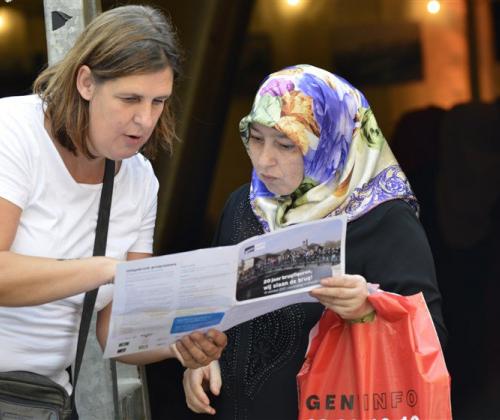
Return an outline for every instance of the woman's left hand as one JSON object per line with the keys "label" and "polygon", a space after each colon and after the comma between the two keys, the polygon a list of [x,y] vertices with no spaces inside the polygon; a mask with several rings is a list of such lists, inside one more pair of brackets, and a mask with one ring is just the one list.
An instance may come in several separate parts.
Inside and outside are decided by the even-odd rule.
{"label": "woman's left hand", "polygon": [[327,308],[335,312],[342,318],[348,320],[352,320],[360,318],[368,314],[374,310],[372,306],[367,299],[369,292],[367,282],[363,276],[346,274],[324,278],[321,281],[321,286],[310,291],[310,295],[318,299]]}
{"label": "woman's left hand", "polygon": [[222,332],[215,329],[211,329],[205,333],[197,331],[191,333],[183,337],[172,345],[172,349],[178,359],[184,367],[194,369],[208,365],[211,362],[220,358],[221,354],[227,343],[227,336]]}

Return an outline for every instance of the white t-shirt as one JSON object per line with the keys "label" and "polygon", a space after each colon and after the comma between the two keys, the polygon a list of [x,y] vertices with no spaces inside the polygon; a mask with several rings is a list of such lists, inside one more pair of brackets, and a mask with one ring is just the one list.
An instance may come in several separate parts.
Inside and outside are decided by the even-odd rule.
{"label": "white t-shirt", "polygon": [[[35,95],[0,99],[0,196],[21,208],[23,213],[10,251],[25,255],[67,259],[92,256],[100,197],[102,185],[80,184],[73,179],[44,127],[44,119],[41,99]],[[0,307],[0,371],[25,370],[48,376],[71,391],[66,368],[73,363],[76,351],[77,338],[84,294],[37,306],[16,308]],[[138,154],[123,161],[114,183],[106,255],[119,259],[125,259],[128,252],[151,253],[156,214],[158,183],[149,161]],[[112,297],[112,285],[100,287],[95,309],[100,310],[110,302]]]}

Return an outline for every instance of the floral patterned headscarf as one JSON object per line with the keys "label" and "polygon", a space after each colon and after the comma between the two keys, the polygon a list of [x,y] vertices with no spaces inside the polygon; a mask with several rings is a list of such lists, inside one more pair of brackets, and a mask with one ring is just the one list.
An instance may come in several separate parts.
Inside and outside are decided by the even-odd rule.
{"label": "floral patterned headscarf", "polygon": [[274,73],[267,77],[261,85],[256,95],[251,112],[240,121],[239,129],[244,145],[248,147],[250,124],[255,123],[280,130],[300,148],[304,159],[304,178],[300,186],[289,196],[278,196],[268,190],[253,170],[250,193],[250,201],[254,212],[266,231],[272,231],[289,225],[323,218],[332,215],[346,214],[348,221],[355,220],[383,202],[395,199],[406,200],[418,213],[418,205],[409,183],[393,155],[363,94],[343,79],[322,69],[309,65],[297,65]]}

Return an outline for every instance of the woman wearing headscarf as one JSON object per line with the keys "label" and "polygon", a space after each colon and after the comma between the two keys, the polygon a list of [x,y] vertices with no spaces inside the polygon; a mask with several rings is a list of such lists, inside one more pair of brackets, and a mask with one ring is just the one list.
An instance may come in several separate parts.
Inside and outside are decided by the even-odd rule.
{"label": "woman wearing headscarf", "polygon": [[297,65],[272,74],[262,83],[256,95],[251,112],[240,121],[240,134],[253,166],[251,182],[232,193],[223,210],[214,243],[218,246],[235,244],[249,237],[276,230],[290,225],[342,214],[347,217],[346,256],[346,274],[321,280],[321,286],[310,292],[320,302],[291,305],[236,326],[228,331],[228,345],[219,361],[205,368],[185,370],[184,381],[187,404],[195,412],[213,414],[218,419],[297,419],[298,411],[296,376],[305,356],[309,333],[326,307],[352,322],[369,322],[374,311],[367,300],[369,283],[380,284],[381,289],[405,295],[423,292],[441,341],[445,340],[446,332],[441,313],[441,300],[435,276],[433,261],[425,234],[417,218],[418,204],[407,180],[392,153],[363,94],[343,79],[324,70],[308,65]]}

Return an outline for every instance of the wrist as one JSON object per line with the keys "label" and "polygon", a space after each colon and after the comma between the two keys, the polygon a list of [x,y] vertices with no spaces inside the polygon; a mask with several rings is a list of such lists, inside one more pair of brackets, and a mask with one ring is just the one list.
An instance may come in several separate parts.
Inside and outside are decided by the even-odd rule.
{"label": "wrist", "polygon": [[188,368],[185,363],[184,359],[178,349],[176,345],[176,343],[172,343],[168,348],[172,358],[176,358],[183,367]]}
{"label": "wrist", "polygon": [[94,272],[96,275],[96,279],[95,279],[97,283],[95,287],[103,286],[104,285],[113,283],[116,270],[116,266],[119,261],[109,257],[101,256],[94,256],[89,258],[96,268]]}
{"label": "wrist", "polygon": [[371,322],[375,319],[376,313],[376,311],[372,309],[371,312],[368,313],[360,317],[353,319],[346,320],[348,321],[348,322],[352,324],[355,323],[367,323]]}
{"label": "wrist", "polygon": [[364,323],[373,321],[375,315],[375,311],[373,307],[368,300],[365,300],[364,304],[359,307],[355,312],[351,313],[349,317],[345,320],[353,323]]}
{"label": "wrist", "polygon": [[113,282],[117,263],[118,261],[111,258],[100,256],[91,256],[93,257],[61,259],[57,259],[60,275],[66,277],[71,277],[78,285],[79,289],[76,293],[86,292]]}

